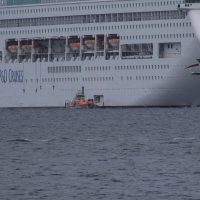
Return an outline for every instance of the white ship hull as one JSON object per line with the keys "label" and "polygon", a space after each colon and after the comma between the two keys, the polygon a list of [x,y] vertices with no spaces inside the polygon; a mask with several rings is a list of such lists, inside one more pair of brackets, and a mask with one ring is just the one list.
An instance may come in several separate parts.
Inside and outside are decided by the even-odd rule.
{"label": "white ship hull", "polygon": [[[95,82],[91,81],[83,82],[81,77],[89,77],[87,72],[71,76],[70,79],[78,79],[78,81],[62,81],[67,76],[60,74],[52,74],[46,77],[55,78],[56,82],[51,83],[47,82],[40,82],[40,77],[46,74],[47,68],[51,63],[24,64],[24,68],[19,64],[8,64],[10,69],[14,71],[16,68],[24,71],[24,78],[23,82],[9,83],[8,79],[6,83],[0,83],[5,87],[1,87],[0,93],[1,93],[0,103],[1,107],[64,107],[66,101],[70,101],[75,96],[76,92],[84,86],[85,90],[85,96],[88,98],[94,98],[94,95],[103,95],[104,97],[103,105],[110,107],[130,107],[153,106],[196,106],[200,105],[200,76],[191,75],[191,72],[184,66],[188,66],[192,63],[196,63],[196,58],[189,58],[185,57],[177,60],[173,59],[170,60],[166,59],[166,62],[171,66],[170,70],[165,68],[166,72],[161,74],[159,70],[154,70],[153,76],[163,75],[164,80],[156,80],[152,83],[147,81],[139,80],[126,80],[127,76],[144,75],[142,69],[137,71],[135,70],[126,70],[123,72],[114,70],[116,62],[112,61],[106,62],[106,65],[111,65],[111,70],[107,73],[107,77],[114,77],[114,81]],[[79,63],[82,67],[90,65],[91,66],[96,66],[95,62],[90,61],[85,63]],[[128,66],[132,63],[129,61],[122,61],[123,66]],[[31,80],[33,77],[33,83],[26,83],[25,79]],[[141,61],[139,59],[135,61],[136,65],[140,65]],[[97,74],[91,71],[90,76],[97,76]],[[58,61],[57,65],[64,64],[70,64],[68,63],[59,63]],[[103,71],[98,75],[103,77]],[[147,59],[144,65],[149,64]],[[121,76],[125,79],[121,82]],[[61,78],[61,82],[56,81]],[[155,64],[153,60],[151,64]],[[177,65],[181,67],[173,67]]]}
{"label": "white ship hull", "polygon": [[[185,27],[174,29],[173,27],[166,29],[153,28],[147,33],[145,32],[149,30],[126,30],[128,31],[120,30],[114,31],[117,36],[127,37],[134,34],[138,36],[137,43],[153,43],[153,55],[148,57],[148,59],[123,59],[126,57],[121,56],[123,51],[121,45],[127,44],[127,41],[120,41],[119,46],[119,53],[114,48],[111,55],[107,50],[98,53],[101,55],[106,52],[112,56],[108,59],[104,56],[87,56],[93,53],[80,48],[80,52],[86,55],[86,59],[82,60],[71,56],[70,52],[63,56],[58,56],[51,61],[47,61],[42,58],[32,62],[30,58],[22,57],[21,62],[17,62],[20,56],[13,59],[11,54],[6,61],[7,57],[3,56],[0,66],[0,107],[63,107],[74,97],[78,90],[84,88],[85,98],[90,99],[100,98],[96,104],[107,107],[157,107],[180,106],[200,106],[200,76],[192,74],[189,67],[198,63],[197,59],[200,59],[200,43],[195,34],[193,28],[184,26]],[[173,56],[159,58],[159,44],[166,44],[181,44],[180,51],[174,47]],[[132,22],[124,22],[119,25],[130,26],[144,24],[159,24],[159,20]],[[180,19],[161,20],[161,23],[169,24],[178,23],[190,23],[190,18]],[[173,32],[180,37],[176,38],[164,38],[164,34],[170,34]],[[6,35],[1,38],[2,53],[5,44],[5,40],[11,37]],[[90,35],[85,31],[81,31],[75,34],[80,38],[84,35]],[[39,33],[35,36],[31,35],[24,35],[28,38],[39,37],[43,37],[42,33]],[[76,33],[64,33],[64,31],[58,34],[67,37]],[[96,30],[93,30],[91,35],[104,34],[105,30],[100,33]],[[72,25],[56,26],[62,28],[69,27],[77,27]],[[49,38],[55,36],[46,32],[45,37]],[[134,38],[127,40],[132,44],[136,43]],[[104,39],[106,44],[105,37],[112,31],[107,30]],[[145,34],[154,36],[148,39]],[[21,38],[22,35],[16,35],[15,38]],[[186,39],[186,34],[192,35]],[[139,35],[144,35],[144,37],[139,39]],[[158,38],[153,35],[163,35]],[[145,58],[145,56],[138,55],[138,57]],[[99,23],[98,26],[106,25]],[[55,67],[55,71],[50,71]],[[12,58],[12,62],[8,61]],[[52,28],[52,25],[47,28]],[[114,57],[112,55],[119,55]]]}

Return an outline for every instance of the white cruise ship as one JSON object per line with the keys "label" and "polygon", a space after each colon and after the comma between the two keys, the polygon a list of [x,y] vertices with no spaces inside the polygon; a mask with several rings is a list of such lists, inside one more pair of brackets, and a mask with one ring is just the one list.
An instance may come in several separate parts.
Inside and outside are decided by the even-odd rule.
{"label": "white cruise ship", "polygon": [[198,34],[198,24],[193,25],[190,15],[190,11],[195,17],[194,10],[198,16],[198,8],[200,4],[200,0],[193,1],[173,0],[2,0],[0,8],[0,107],[63,107],[76,95],[77,91],[82,90],[88,99],[93,99],[96,105],[108,107],[143,107],[186,106],[200,106],[200,100],[200,53],[200,44]]}

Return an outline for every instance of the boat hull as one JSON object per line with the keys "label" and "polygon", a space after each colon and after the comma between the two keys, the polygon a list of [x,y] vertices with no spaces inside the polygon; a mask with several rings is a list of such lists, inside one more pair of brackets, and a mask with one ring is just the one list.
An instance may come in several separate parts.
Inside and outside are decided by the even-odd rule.
{"label": "boat hull", "polygon": [[[185,67],[197,62],[196,61],[196,57],[191,58],[169,59],[165,59],[159,63],[149,59],[145,59],[144,66],[153,66],[156,62],[160,65],[165,62],[167,67],[168,64],[170,68],[163,71],[154,69],[152,75],[146,76],[145,70],[128,70],[122,71],[115,70],[116,62],[114,61],[102,61],[100,66],[110,66],[111,70],[108,71],[104,81],[83,81],[83,77],[88,77],[87,73],[84,69],[88,66],[96,66],[96,61],[89,61],[84,63],[84,66],[80,61],[81,69],[82,67],[81,73],[72,76],[68,79],[69,76],[65,74],[48,74],[51,81],[54,76],[56,82],[48,82],[48,79],[43,78],[44,82],[40,81],[40,77],[43,77],[51,63],[24,63],[24,65],[9,63],[9,69],[14,72],[16,68],[23,72],[23,80],[22,79],[9,80],[9,72],[7,69],[7,82],[4,82],[3,74],[1,77],[0,100],[0,107],[64,107],[65,103],[74,97],[77,91],[84,87],[87,98],[93,99],[95,95],[102,95],[105,99],[98,105],[109,107],[142,107],[187,106],[200,106],[200,80],[199,76],[193,75],[189,69]],[[118,66],[132,66],[132,60],[122,60],[118,62]],[[97,72],[90,73],[90,77],[104,77],[104,75]],[[73,65],[73,62],[58,62],[57,65]],[[137,59],[135,62],[135,66],[141,65],[141,60]],[[155,77],[163,77],[163,79],[147,80],[145,80],[153,77],[155,79]],[[0,69],[4,73],[7,66]],[[140,78],[142,80],[136,80],[136,77]],[[32,74],[35,74],[33,79]]]}

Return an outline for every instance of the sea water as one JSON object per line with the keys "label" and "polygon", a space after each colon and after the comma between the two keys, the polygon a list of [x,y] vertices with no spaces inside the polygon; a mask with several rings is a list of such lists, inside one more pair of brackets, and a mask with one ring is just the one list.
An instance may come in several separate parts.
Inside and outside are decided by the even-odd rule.
{"label": "sea water", "polygon": [[143,109],[0,109],[0,200],[25,200],[34,199],[57,200],[79,200],[98,199],[115,200],[119,199],[144,200],[200,200],[200,108],[145,108]]}

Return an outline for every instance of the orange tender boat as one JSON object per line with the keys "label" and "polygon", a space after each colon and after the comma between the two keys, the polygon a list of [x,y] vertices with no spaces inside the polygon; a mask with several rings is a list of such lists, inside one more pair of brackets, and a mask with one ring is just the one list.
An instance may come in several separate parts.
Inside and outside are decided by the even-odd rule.
{"label": "orange tender boat", "polygon": [[[26,45],[22,45],[21,48],[26,51],[30,51],[32,47],[32,44],[24,44]],[[34,43],[34,47],[38,47],[40,46],[36,43],[35,45]]]}
{"label": "orange tender boat", "polygon": [[93,48],[95,43],[95,40],[85,40],[84,43],[88,48]]}
{"label": "orange tender boat", "polygon": [[120,39],[114,38],[113,39],[109,39],[108,42],[109,43],[114,47],[118,47],[119,45],[119,43]]}
{"label": "orange tender boat", "polygon": [[95,43],[95,40],[86,40],[85,39],[84,44],[91,44]]}
{"label": "orange tender boat", "polygon": [[85,100],[85,98],[84,94],[80,93],[77,93],[75,98],[72,99],[68,104],[68,108],[93,108],[94,106],[94,104],[93,99],[91,99]]}
{"label": "orange tender boat", "polygon": [[8,49],[12,52],[16,52],[18,48],[18,45],[10,45],[12,46],[8,46]]}
{"label": "orange tender boat", "polygon": [[80,46],[80,42],[76,42],[74,43],[70,43],[70,48],[73,50],[78,50]]}
{"label": "orange tender boat", "polygon": [[29,49],[33,46],[31,45],[22,45],[22,47],[21,48],[25,50],[28,49]]}
{"label": "orange tender boat", "polygon": [[117,39],[109,39],[108,42],[111,43],[117,43],[121,40]]}

